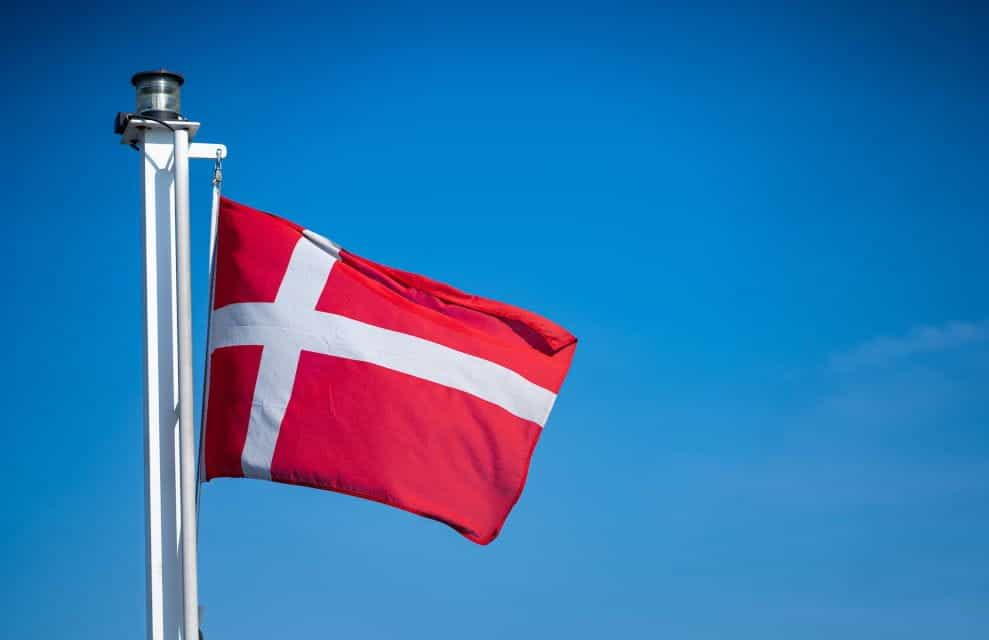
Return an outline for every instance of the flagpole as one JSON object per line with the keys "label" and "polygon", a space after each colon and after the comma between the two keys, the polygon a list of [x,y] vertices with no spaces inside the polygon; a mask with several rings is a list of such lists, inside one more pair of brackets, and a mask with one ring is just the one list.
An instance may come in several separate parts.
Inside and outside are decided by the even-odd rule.
{"label": "flagpole", "polygon": [[189,145],[188,130],[176,129],[174,133],[174,169],[176,200],[176,252],[178,321],[180,476],[182,524],[181,531],[183,578],[183,624],[185,640],[199,638],[196,538],[196,471],[191,312],[191,266],[190,251],[188,157]]}
{"label": "flagpole", "polygon": [[195,640],[199,637],[197,563],[197,485],[193,382],[191,303],[189,184],[188,162],[191,157],[218,160],[227,157],[225,145],[190,142],[200,125],[181,116],[179,92],[184,80],[181,75],[163,70],[138,73],[131,79],[137,91],[137,110],[116,114],[115,129],[122,142],[141,152],[144,262],[145,368],[145,473],[147,592],[147,636],[149,640]]}

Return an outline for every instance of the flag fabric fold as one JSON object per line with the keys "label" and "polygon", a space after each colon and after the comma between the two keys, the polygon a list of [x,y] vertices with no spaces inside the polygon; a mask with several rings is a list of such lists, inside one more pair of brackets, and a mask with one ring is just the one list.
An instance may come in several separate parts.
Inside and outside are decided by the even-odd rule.
{"label": "flag fabric fold", "polygon": [[439,282],[367,260],[294,223],[223,198],[219,210],[208,364],[209,368],[204,453],[206,478],[250,477],[335,491],[373,500],[444,522],[475,542],[485,545],[496,537],[524,487],[532,454],[569,368],[577,340],[561,326],[523,309],[465,293]]}

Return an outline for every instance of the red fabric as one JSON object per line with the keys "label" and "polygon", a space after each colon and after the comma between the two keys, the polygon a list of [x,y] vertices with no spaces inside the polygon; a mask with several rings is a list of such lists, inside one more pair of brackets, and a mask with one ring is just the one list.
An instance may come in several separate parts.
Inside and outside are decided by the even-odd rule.
{"label": "red fabric", "polygon": [[211,380],[207,402],[207,424],[211,427],[205,430],[205,458],[208,477],[243,477],[240,459],[246,437],[253,393],[262,353],[262,346],[239,346],[220,349],[212,354],[210,361],[210,374]]}
{"label": "red fabric", "polygon": [[[473,541],[484,545],[495,539],[524,486],[531,456],[543,428],[474,395],[370,363],[303,351],[274,451],[270,472],[273,481],[321,488],[374,500],[447,523]],[[573,355],[577,340],[561,327],[532,313],[505,304],[473,296],[427,278],[384,267],[343,250],[332,269],[316,309],[421,338],[500,364],[553,393],[558,393]],[[303,237],[300,226],[223,198],[220,209],[214,301],[216,310],[233,302],[273,302],[296,243]],[[218,349],[212,354],[205,440],[206,478],[242,477],[241,462],[262,346],[237,346]]]}
{"label": "red fabric", "polygon": [[[389,276],[393,274],[410,275],[378,265],[342,250],[341,261],[331,272],[327,286],[317,305],[318,309],[430,340],[463,352],[478,356],[514,370],[535,383],[557,393],[569,366],[569,357],[560,351],[573,350],[575,338],[561,328],[515,307],[463,294],[445,285],[417,276],[422,285],[438,285],[431,289],[410,286]],[[539,332],[547,327],[556,330],[548,338],[565,346],[554,350]],[[546,324],[520,327],[517,317],[529,316]],[[459,294],[459,302],[446,302],[453,297],[439,297],[448,292]],[[479,310],[480,306],[501,311],[501,315]]]}
{"label": "red fabric", "polygon": [[447,523],[475,542],[486,543],[494,539],[523,489],[531,453],[542,429],[474,396],[374,365],[304,352],[290,404],[282,424],[271,472],[273,480],[334,490],[382,502]]}
{"label": "red fabric", "polygon": [[284,219],[249,208],[226,198],[222,198],[217,225],[217,237],[214,299],[213,308],[219,308],[235,302],[273,302],[294,247],[301,234],[302,228]]}

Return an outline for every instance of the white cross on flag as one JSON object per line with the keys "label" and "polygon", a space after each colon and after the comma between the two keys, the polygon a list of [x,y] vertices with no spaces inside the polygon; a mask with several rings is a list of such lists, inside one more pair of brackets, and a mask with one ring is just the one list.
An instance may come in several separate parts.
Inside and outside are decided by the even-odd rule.
{"label": "white cross on flag", "polygon": [[370,262],[287,220],[223,199],[219,211],[212,315],[210,324],[208,386],[204,453],[206,478],[249,477],[326,489],[374,500],[447,523],[471,540],[485,545],[495,538],[524,487],[531,456],[570,364],[577,340],[560,326],[522,309],[464,293],[437,281]]}

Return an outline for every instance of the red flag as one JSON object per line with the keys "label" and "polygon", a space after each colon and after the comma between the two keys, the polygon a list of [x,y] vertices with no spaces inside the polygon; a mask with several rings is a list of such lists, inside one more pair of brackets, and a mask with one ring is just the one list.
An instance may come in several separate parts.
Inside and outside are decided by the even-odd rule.
{"label": "red flag", "polygon": [[442,521],[476,543],[487,544],[496,537],[524,487],[530,459],[572,359],[577,339],[556,324],[522,309],[471,295],[425,277],[379,265],[342,249],[326,239],[284,219],[223,199],[219,213],[213,306],[210,333],[205,459],[206,478],[252,477],[331,490],[373,500]]}

